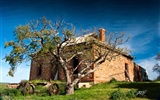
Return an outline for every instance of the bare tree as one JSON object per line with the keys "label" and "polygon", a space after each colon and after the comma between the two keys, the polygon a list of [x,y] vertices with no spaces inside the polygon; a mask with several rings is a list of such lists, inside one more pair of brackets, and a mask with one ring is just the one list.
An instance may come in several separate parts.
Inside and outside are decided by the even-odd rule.
{"label": "bare tree", "polygon": [[[63,69],[65,75],[66,81],[66,94],[74,94],[74,87],[77,83],[79,80],[93,72],[99,68],[100,64],[101,64],[107,60],[111,61],[111,60],[115,58],[116,56],[125,54],[128,55],[128,49],[124,48],[120,48],[119,44],[120,45],[121,45],[128,40],[128,37],[124,38],[124,33],[120,34],[111,33],[107,35],[106,40],[105,38],[106,41],[101,42],[97,36],[96,32],[95,31],[89,32],[93,34],[91,34],[81,35],[80,37],[76,37],[75,28],[73,24],[67,23],[63,20],[58,19],[55,23],[54,23],[44,17],[39,20],[35,21],[32,21],[28,24],[24,26],[18,26],[15,30],[13,35],[17,38],[13,41],[7,42],[5,43],[5,47],[11,47],[13,48],[11,52],[7,55],[5,57],[6,62],[10,62],[9,63],[11,67],[10,68],[9,75],[13,76],[16,68],[19,64],[27,60],[37,60],[37,62],[39,58],[47,59],[48,55],[53,59],[48,62],[59,65],[57,66]],[[82,59],[73,67],[70,63],[75,57],[75,59],[78,57]],[[78,76],[76,77],[72,80],[74,73],[79,67]],[[72,69],[72,71],[69,70]]]}

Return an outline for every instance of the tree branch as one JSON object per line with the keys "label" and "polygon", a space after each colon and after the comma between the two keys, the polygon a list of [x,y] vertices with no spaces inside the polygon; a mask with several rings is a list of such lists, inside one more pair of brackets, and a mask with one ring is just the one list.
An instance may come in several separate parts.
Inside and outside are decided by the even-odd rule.
{"label": "tree branch", "polygon": [[77,66],[75,67],[77,68],[74,68],[70,76],[71,78],[73,75],[73,74],[77,69],[85,60],[81,60]]}
{"label": "tree branch", "polygon": [[67,60],[66,61],[67,63],[71,60],[78,55],[83,54],[83,52],[79,52],[75,54],[72,55],[74,56],[72,56]]}

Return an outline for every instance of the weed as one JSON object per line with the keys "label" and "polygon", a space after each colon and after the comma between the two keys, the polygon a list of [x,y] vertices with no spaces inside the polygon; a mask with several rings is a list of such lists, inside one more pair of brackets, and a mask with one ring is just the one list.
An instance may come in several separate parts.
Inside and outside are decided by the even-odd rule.
{"label": "weed", "polygon": [[130,91],[126,93],[126,96],[129,98],[135,98],[136,97],[135,92],[135,91],[131,89]]}
{"label": "weed", "polygon": [[119,87],[119,89],[112,93],[110,99],[117,100],[125,99],[126,97],[126,96],[120,89]]}
{"label": "weed", "polygon": [[3,92],[4,95],[11,96],[20,96],[21,95],[21,91],[20,91],[16,89],[5,89]]}
{"label": "weed", "polygon": [[109,83],[113,83],[118,82],[115,78],[112,78]]}

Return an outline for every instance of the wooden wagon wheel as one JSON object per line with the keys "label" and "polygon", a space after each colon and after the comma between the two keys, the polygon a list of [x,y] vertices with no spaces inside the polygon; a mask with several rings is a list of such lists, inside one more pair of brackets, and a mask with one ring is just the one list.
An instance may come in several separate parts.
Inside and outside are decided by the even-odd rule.
{"label": "wooden wagon wheel", "polygon": [[53,94],[58,95],[59,93],[59,87],[57,83],[53,83],[55,84],[51,84],[49,87],[49,92],[50,96]]}
{"label": "wooden wagon wheel", "polygon": [[35,85],[34,87],[34,85],[29,83],[30,82],[26,82],[24,85],[22,93],[24,96],[26,92],[29,94],[33,94],[34,92]]}

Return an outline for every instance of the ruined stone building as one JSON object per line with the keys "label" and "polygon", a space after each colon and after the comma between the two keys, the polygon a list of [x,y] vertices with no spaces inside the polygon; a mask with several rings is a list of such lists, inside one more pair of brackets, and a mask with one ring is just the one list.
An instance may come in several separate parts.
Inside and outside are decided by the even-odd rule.
{"label": "ruined stone building", "polygon": [[[133,61],[133,57],[127,54],[125,54],[117,56],[115,60],[111,60],[111,61],[106,60],[105,62],[100,65],[99,69],[92,73],[81,79],[80,82],[95,82],[93,83],[105,82],[109,81],[113,78],[117,79],[119,81],[139,81],[143,81],[147,79],[147,75],[145,69],[138,65]],[[43,63],[39,64],[33,60],[32,60],[31,64],[30,75],[30,80],[39,79],[48,80],[52,79],[53,80],[65,80],[64,74],[61,68],[53,68],[54,65],[47,63]],[[85,38],[93,36],[92,37],[98,38],[99,44],[95,46],[105,46],[105,42],[104,44],[105,38],[105,31],[104,29],[100,29],[99,32],[99,36],[91,34],[86,35],[82,37],[78,37],[81,42],[77,42],[79,43],[83,43],[86,39]],[[79,63],[82,58],[73,58],[71,62],[71,66],[74,67]],[[76,76],[80,69],[79,67],[74,73],[75,75]],[[51,59],[49,59],[41,61],[44,62],[48,62],[46,61]],[[94,65],[93,66],[94,68]]]}

